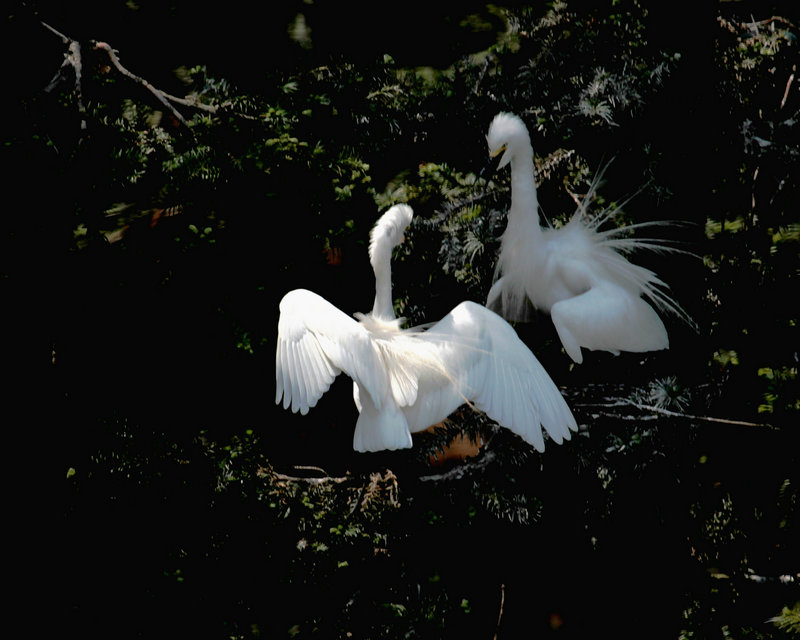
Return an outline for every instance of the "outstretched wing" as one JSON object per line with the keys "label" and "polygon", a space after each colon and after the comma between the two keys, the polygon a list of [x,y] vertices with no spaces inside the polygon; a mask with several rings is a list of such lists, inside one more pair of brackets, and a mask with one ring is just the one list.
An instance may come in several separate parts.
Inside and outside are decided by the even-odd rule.
{"label": "outstretched wing", "polygon": [[317,294],[304,289],[296,289],[286,294],[281,302],[276,355],[276,404],[283,398],[283,407],[305,415],[328,389],[337,375],[342,371],[364,387],[371,396],[376,407],[380,408],[387,383],[385,373],[369,333],[365,328]]}
{"label": "outstretched wing", "polygon": [[417,402],[405,409],[411,431],[421,430],[443,419],[463,403],[470,402],[500,424],[516,433],[540,451],[544,449],[543,427],[557,444],[571,437],[570,430],[577,431],[577,424],[565,400],[548,374],[509,324],[494,312],[472,302],[463,302],[431,329],[417,338],[436,346],[442,370],[429,369],[419,372],[419,388]]}

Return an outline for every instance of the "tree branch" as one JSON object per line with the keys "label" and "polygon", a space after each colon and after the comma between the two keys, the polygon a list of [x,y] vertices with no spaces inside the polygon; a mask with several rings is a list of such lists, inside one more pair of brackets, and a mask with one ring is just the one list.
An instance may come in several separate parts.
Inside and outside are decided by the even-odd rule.
{"label": "tree branch", "polygon": [[81,115],[81,130],[84,131],[87,129],[86,114],[85,106],[83,102],[82,91],[82,60],[80,43],[73,40],[69,46],[69,53],[68,57],[75,71],[75,93],[78,110]]}
{"label": "tree branch", "polygon": [[[179,122],[191,130],[187,121],[172,103],[178,104],[210,113],[217,114],[224,109],[225,105],[217,106],[203,103],[196,99],[182,98],[164,92],[145,79],[135,74],[122,65],[116,52],[107,42],[94,41],[94,49],[105,51],[114,67],[124,76],[146,88]],[[82,98],[81,79],[82,68],[81,57],[81,47],[79,42],[62,33],[44,21],[40,21],[42,26],[60,38],[64,44],[68,45],[68,53],[61,67],[44,90],[49,93],[64,79],[65,69],[70,66],[74,68],[76,79],[75,91],[79,110],[82,116],[81,128],[86,130],[85,109]],[[248,120],[259,121],[259,118],[238,112],[231,112],[236,116]]]}
{"label": "tree branch", "polygon": [[[760,423],[707,416],[702,416],[676,412],[658,406],[648,405],[632,400],[624,398],[618,398],[615,402],[599,403],[577,403],[572,406],[592,408],[590,407],[611,408],[625,406],[631,406],[643,411],[651,412],[670,417],[692,420],[740,426],[764,428],[775,430],[780,430],[779,427],[766,423]],[[611,417],[620,417],[613,414]]]}
{"label": "tree branch", "polygon": [[63,43],[68,45],[73,40],[60,32],[50,25],[43,21],[39,22],[47,29],[56,35],[61,39]]}
{"label": "tree branch", "polygon": [[45,92],[50,93],[65,77],[65,68],[72,67],[74,72],[75,78],[74,90],[78,109],[81,119],[80,127],[83,132],[87,129],[86,114],[85,106],[83,102],[82,91],[82,62],[81,47],[79,42],[68,37],[43,21],[40,21],[42,25],[60,38],[64,44],[68,45],[68,52],[65,56],[64,61],[58,71],[50,82],[45,88]]}
{"label": "tree branch", "polygon": [[504,583],[501,583],[500,588],[501,593],[500,598],[500,602],[495,634],[494,635],[494,640],[498,640],[498,636],[504,610],[505,591],[505,587]]}
{"label": "tree branch", "polygon": [[123,75],[143,86],[155,96],[158,101],[168,109],[179,122],[191,130],[188,123],[183,116],[171,103],[164,93],[158,89],[145,79],[131,72],[121,64],[118,57],[112,47],[104,42],[95,42],[94,48],[105,51],[115,68]]}
{"label": "tree branch", "polygon": [[733,33],[737,33],[737,30],[754,29],[757,31],[759,26],[767,25],[776,22],[780,22],[794,29],[798,28],[789,20],[780,16],[774,16],[758,21],[739,22],[728,20],[721,16],[717,16],[717,21],[724,27]]}
{"label": "tree branch", "polygon": [[[215,115],[223,111],[228,103],[226,102],[218,106],[208,104],[200,102],[196,99],[181,98],[162,92],[162,95],[169,100],[188,107],[204,111]],[[253,116],[236,111],[228,111],[232,114],[240,118],[253,121],[260,121],[258,117]]]}
{"label": "tree branch", "polygon": [[745,576],[747,579],[760,584],[769,583],[792,584],[796,582],[800,582],[800,573],[793,575],[786,574],[775,576],[763,576],[750,573]]}
{"label": "tree branch", "polygon": [[353,476],[347,475],[340,477],[325,476],[321,477],[314,477],[292,476],[275,472],[274,476],[276,480],[284,482],[289,482],[304,483],[313,486],[328,484],[340,484],[354,480]]}
{"label": "tree branch", "polygon": [[758,26],[762,26],[770,24],[774,22],[780,22],[787,25],[792,28],[797,29],[797,26],[793,24],[790,20],[780,16],[775,15],[768,18],[758,21],[752,20],[748,22],[740,23],[741,26],[750,26],[758,28]]}
{"label": "tree branch", "polygon": [[796,69],[796,65],[793,65],[792,69],[792,73],[790,74],[786,84],[785,90],[779,106],[780,109],[783,109],[787,100],[792,82],[794,81]]}

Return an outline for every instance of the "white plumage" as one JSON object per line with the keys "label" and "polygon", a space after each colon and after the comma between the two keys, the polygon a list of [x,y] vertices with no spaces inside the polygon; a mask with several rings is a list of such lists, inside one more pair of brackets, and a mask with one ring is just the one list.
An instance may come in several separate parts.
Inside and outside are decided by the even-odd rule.
{"label": "white plumage", "polygon": [[280,304],[276,361],[276,403],[305,415],[317,402],[341,371],[354,380],[354,399],[359,411],[352,444],[358,452],[412,447],[411,435],[441,421],[467,401],[541,451],[545,448],[542,426],[556,443],[562,443],[578,426],[561,393],[531,351],[521,342],[512,327],[498,315],[475,302],[463,302],[427,331],[420,328],[402,330],[392,308],[390,252],[400,242],[413,214],[409,205],[394,205],[379,219],[371,233],[369,252],[376,279],[376,295],[372,313],[356,315],[358,323],[313,292],[299,288],[286,294]]}
{"label": "white plumage", "polygon": [[689,321],[685,313],[666,292],[667,287],[652,271],[629,262],[622,254],[641,248],[662,251],[672,249],[649,239],[622,237],[633,229],[662,223],[645,223],[599,231],[600,225],[614,215],[614,211],[592,218],[588,214],[588,203],[597,186],[597,181],[569,222],[561,228],[540,225],[531,141],[522,119],[510,113],[500,113],[492,120],[486,140],[492,157],[502,154],[499,166],[511,165],[511,202],[506,230],[502,237],[495,281],[487,297],[487,306],[509,320],[524,321],[530,318],[531,307],[549,313],[566,352],[577,364],[583,361],[581,347],[593,350],[641,352],[668,348],[669,342],[665,326],[647,299],[659,309],[673,312]]}

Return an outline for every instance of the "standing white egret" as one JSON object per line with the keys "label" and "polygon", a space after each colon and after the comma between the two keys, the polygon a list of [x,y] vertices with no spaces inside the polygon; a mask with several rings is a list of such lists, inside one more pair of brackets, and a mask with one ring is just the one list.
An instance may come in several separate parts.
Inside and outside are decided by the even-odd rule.
{"label": "standing white egret", "polygon": [[369,256],[377,279],[373,312],[356,315],[358,323],[314,292],[299,288],[286,294],[280,304],[276,361],[276,404],[283,398],[283,407],[306,415],[342,371],[354,380],[354,399],[359,412],[352,443],[356,451],[392,450],[412,447],[411,434],[440,422],[466,401],[523,438],[541,452],[544,448],[542,426],[557,444],[570,437],[570,429],[577,431],[576,421],[556,385],[510,325],[498,315],[473,302],[463,302],[429,329],[400,329],[402,321],[394,316],[391,289],[391,250],[400,243],[414,213],[408,205],[395,205],[380,217],[370,235]]}
{"label": "standing white egret", "polygon": [[487,306],[509,320],[522,321],[529,319],[531,306],[549,313],[565,351],[577,364],[583,361],[581,347],[593,350],[642,352],[669,348],[669,340],[663,322],[643,296],[662,310],[674,312],[688,321],[688,317],[665,291],[668,287],[652,271],[629,262],[622,254],[637,249],[666,250],[670,248],[649,239],[621,237],[634,228],[663,223],[644,223],[599,231],[600,225],[614,215],[615,210],[590,219],[587,208],[597,182],[567,224],[559,228],[540,225],[531,141],[526,126],[520,118],[510,113],[500,113],[493,119],[488,132],[487,141],[491,158],[502,154],[498,168],[511,164],[511,202],[506,229],[502,237],[495,281],[487,297]]}

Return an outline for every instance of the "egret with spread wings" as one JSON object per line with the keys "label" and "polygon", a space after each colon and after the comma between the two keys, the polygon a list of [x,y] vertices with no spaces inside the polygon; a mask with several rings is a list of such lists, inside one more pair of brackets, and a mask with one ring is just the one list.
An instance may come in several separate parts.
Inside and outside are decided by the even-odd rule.
{"label": "egret with spread wings", "polygon": [[299,289],[287,293],[281,301],[276,359],[276,403],[305,415],[328,389],[338,374],[344,372],[354,381],[354,399],[359,412],[352,443],[356,451],[392,450],[412,447],[411,435],[443,420],[464,403],[470,403],[504,427],[509,428],[541,452],[544,448],[543,428],[557,444],[569,439],[578,426],[565,400],[546,371],[505,320],[476,302],[463,302],[430,328],[401,329],[402,321],[394,314],[391,286],[391,257],[393,248],[400,244],[414,214],[410,206],[402,204],[391,207],[376,223],[370,235],[369,256],[377,280],[373,310],[367,314],[356,314],[357,322],[311,290]]}

